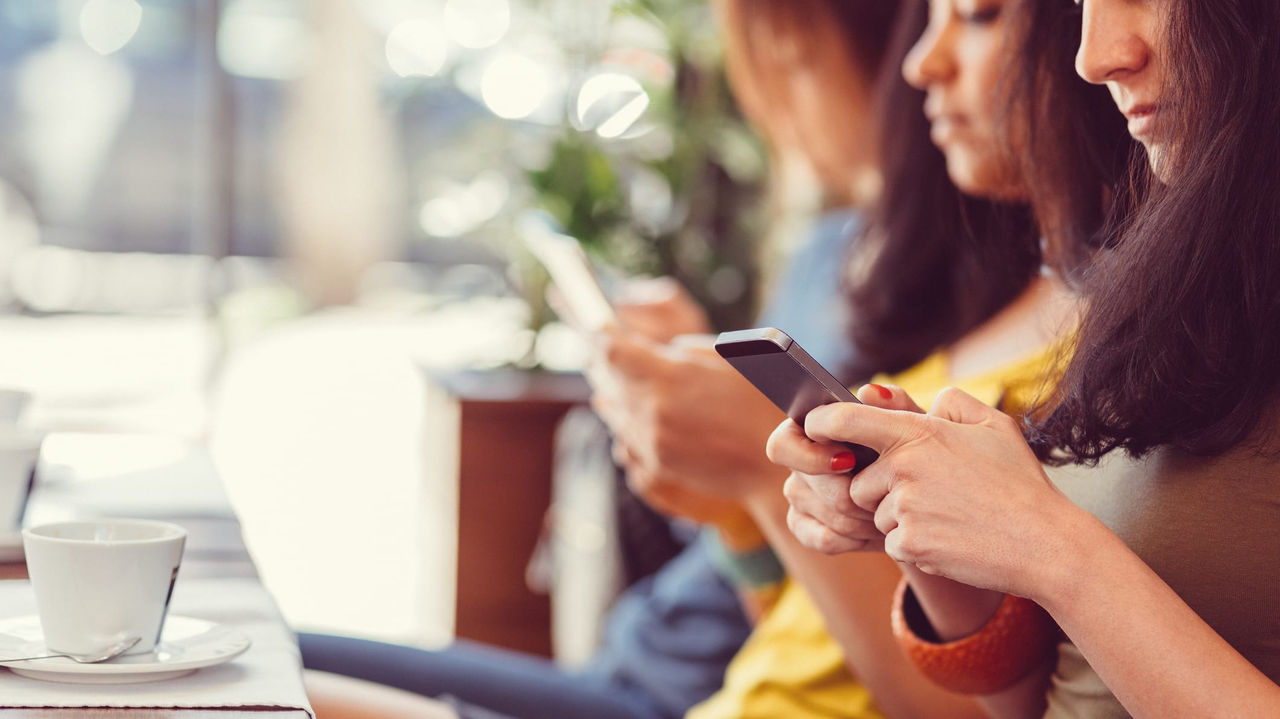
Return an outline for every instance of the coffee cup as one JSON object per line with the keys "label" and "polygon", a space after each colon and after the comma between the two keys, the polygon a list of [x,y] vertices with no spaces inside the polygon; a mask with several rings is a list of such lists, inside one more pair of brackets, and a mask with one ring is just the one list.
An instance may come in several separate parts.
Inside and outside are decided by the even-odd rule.
{"label": "coffee cup", "polygon": [[14,425],[19,423],[25,414],[31,402],[32,396],[28,391],[8,388],[0,388],[0,423],[8,425]]}
{"label": "coffee cup", "polygon": [[78,654],[92,653],[123,639],[136,636],[141,639],[129,653],[150,652],[159,640],[187,535],[183,527],[163,522],[143,520],[107,519],[52,523],[23,530],[24,551],[46,646],[51,651]]}
{"label": "coffee cup", "polygon": [[0,534],[15,533],[19,529],[34,479],[34,471],[39,457],[43,433],[11,427],[0,427]]}

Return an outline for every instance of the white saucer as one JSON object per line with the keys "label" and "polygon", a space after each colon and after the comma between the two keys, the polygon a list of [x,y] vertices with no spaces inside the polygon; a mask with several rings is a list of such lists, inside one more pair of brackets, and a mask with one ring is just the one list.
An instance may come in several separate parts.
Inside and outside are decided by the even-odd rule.
{"label": "white saucer", "polygon": [[34,656],[47,653],[44,645],[38,616],[31,615],[0,620],[0,665],[20,675],[40,680],[88,684],[140,683],[166,680],[189,674],[197,669],[227,662],[246,651],[250,645],[250,639],[238,630],[209,621],[170,615],[166,620],[160,644],[151,652],[128,655],[106,662],[94,664],[79,664],[66,657],[6,662],[3,657]]}
{"label": "white saucer", "polygon": [[22,560],[24,556],[21,531],[16,531],[8,532],[4,531],[0,531],[0,563],[15,562]]}

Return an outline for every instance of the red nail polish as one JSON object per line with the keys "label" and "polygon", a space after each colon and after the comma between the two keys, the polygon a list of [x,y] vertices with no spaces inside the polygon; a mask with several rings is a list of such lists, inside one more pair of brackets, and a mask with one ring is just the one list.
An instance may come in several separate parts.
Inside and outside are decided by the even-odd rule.
{"label": "red nail polish", "polygon": [[883,399],[892,399],[894,393],[889,388],[873,383],[869,385],[869,386],[875,389]]}
{"label": "red nail polish", "polygon": [[842,452],[833,456],[830,461],[830,469],[834,472],[843,472],[852,469],[856,466],[856,456],[851,452]]}

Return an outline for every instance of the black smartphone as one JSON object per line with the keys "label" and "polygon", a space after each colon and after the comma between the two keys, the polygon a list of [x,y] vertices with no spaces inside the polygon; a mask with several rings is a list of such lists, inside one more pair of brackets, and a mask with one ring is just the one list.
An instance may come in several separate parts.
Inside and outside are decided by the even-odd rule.
{"label": "black smartphone", "polygon": [[[720,333],[715,344],[716,351],[790,418],[802,426],[807,413],[818,406],[835,402],[859,402],[852,392],[783,331],[770,327]],[[855,472],[868,465],[878,457],[878,453],[867,447],[846,442],[856,457]]]}

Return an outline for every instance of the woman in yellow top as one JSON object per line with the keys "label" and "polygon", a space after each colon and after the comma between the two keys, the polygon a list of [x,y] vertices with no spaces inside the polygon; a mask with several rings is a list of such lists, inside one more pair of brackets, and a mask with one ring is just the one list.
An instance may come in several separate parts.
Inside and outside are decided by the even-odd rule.
{"label": "woman in yellow top", "polygon": [[[855,259],[851,295],[860,362],[847,376],[868,377],[876,370],[900,371],[929,356],[925,364],[898,379],[923,391],[962,381],[1001,408],[1016,412],[1037,387],[1053,343],[1073,321],[1075,304],[1060,279],[1036,272],[1040,230],[1059,246],[1094,232],[1103,217],[1104,187],[1114,180],[1130,147],[1119,120],[1096,112],[1107,98],[1075,80],[1061,82],[1070,71],[1070,53],[1061,54],[1061,74],[1039,79],[1053,88],[1011,87],[1013,98],[998,95],[1004,69],[1016,65],[1016,29],[1007,25],[1002,2],[958,2],[934,13],[923,37],[923,3],[908,3],[898,59],[914,44],[903,69],[925,95],[897,83],[889,91],[883,123],[885,187],[874,222]],[[884,554],[822,556],[799,545],[786,526],[787,504],[779,493],[780,475],[670,470],[677,463],[669,451],[665,478],[685,493],[696,491],[740,501],[783,561],[791,578],[777,604],[763,616],[754,635],[730,667],[723,690],[690,712],[690,717],[967,716],[980,712],[976,704],[962,697],[920,688],[921,678],[898,651],[885,621],[899,570]],[[654,449],[679,445],[679,421],[652,422],[639,415],[630,432],[619,434],[632,458],[664,456]],[[1111,122],[1086,133],[1042,126],[1032,101],[1043,96]],[[1051,162],[1082,191],[1047,203],[1023,179],[1022,164]],[[608,350],[613,364],[624,367],[655,362],[638,346],[618,336]],[[1008,282],[1005,296],[982,295],[987,303],[972,303],[973,289]],[[1026,221],[1031,198],[1046,221],[1039,227]],[[1029,138],[1011,158],[1001,137]],[[1009,102],[1014,109],[1003,132],[998,111]],[[662,358],[672,369],[657,376],[677,374],[678,359]],[[655,381],[656,396],[662,396],[665,384]],[[923,139],[931,135],[941,155]]]}
{"label": "woman in yellow top", "polygon": [[[837,448],[815,442],[856,441],[881,451],[880,459],[856,478],[813,483],[821,495],[852,499],[857,517],[871,517],[889,554],[903,561],[910,582],[895,619],[904,645],[943,681],[961,681],[1000,702],[1010,716],[1280,717],[1280,614],[1276,598],[1280,567],[1280,416],[1280,277],[1276,271],[1280,233],[1280,109],[1272,81],[1280,60],[1280,5],[1273,0],[1075,0],[1084,14],[1076,64],[1082,77],[1109,89],[1129,131],[1145,148],[1133,214],[1108,241],[1079,286],[1085,307],[1071,363],[1032,427],[1017,427],[961,391],[948,392],[927,415],[868,407],[823,408],[808,417],[802,435],[794,424],[777,429],[769,453],[795,471],[821,476]],[[807,540],[834,550],[862,548],[866,537],[853,537],[815,492],[797,503],[797,532]],[[1046,617],[1027,600],[1035,600],[1067,638],[1043,656],[1033,647],[1058,641],[1040,630]],[[912,409],[904,393],[891,391],[885,408]],[[1048,475],[1040,462],[1046,461],[1080,467]],[[1015,654],[1023,659],[997,667],[987,659]]]}

